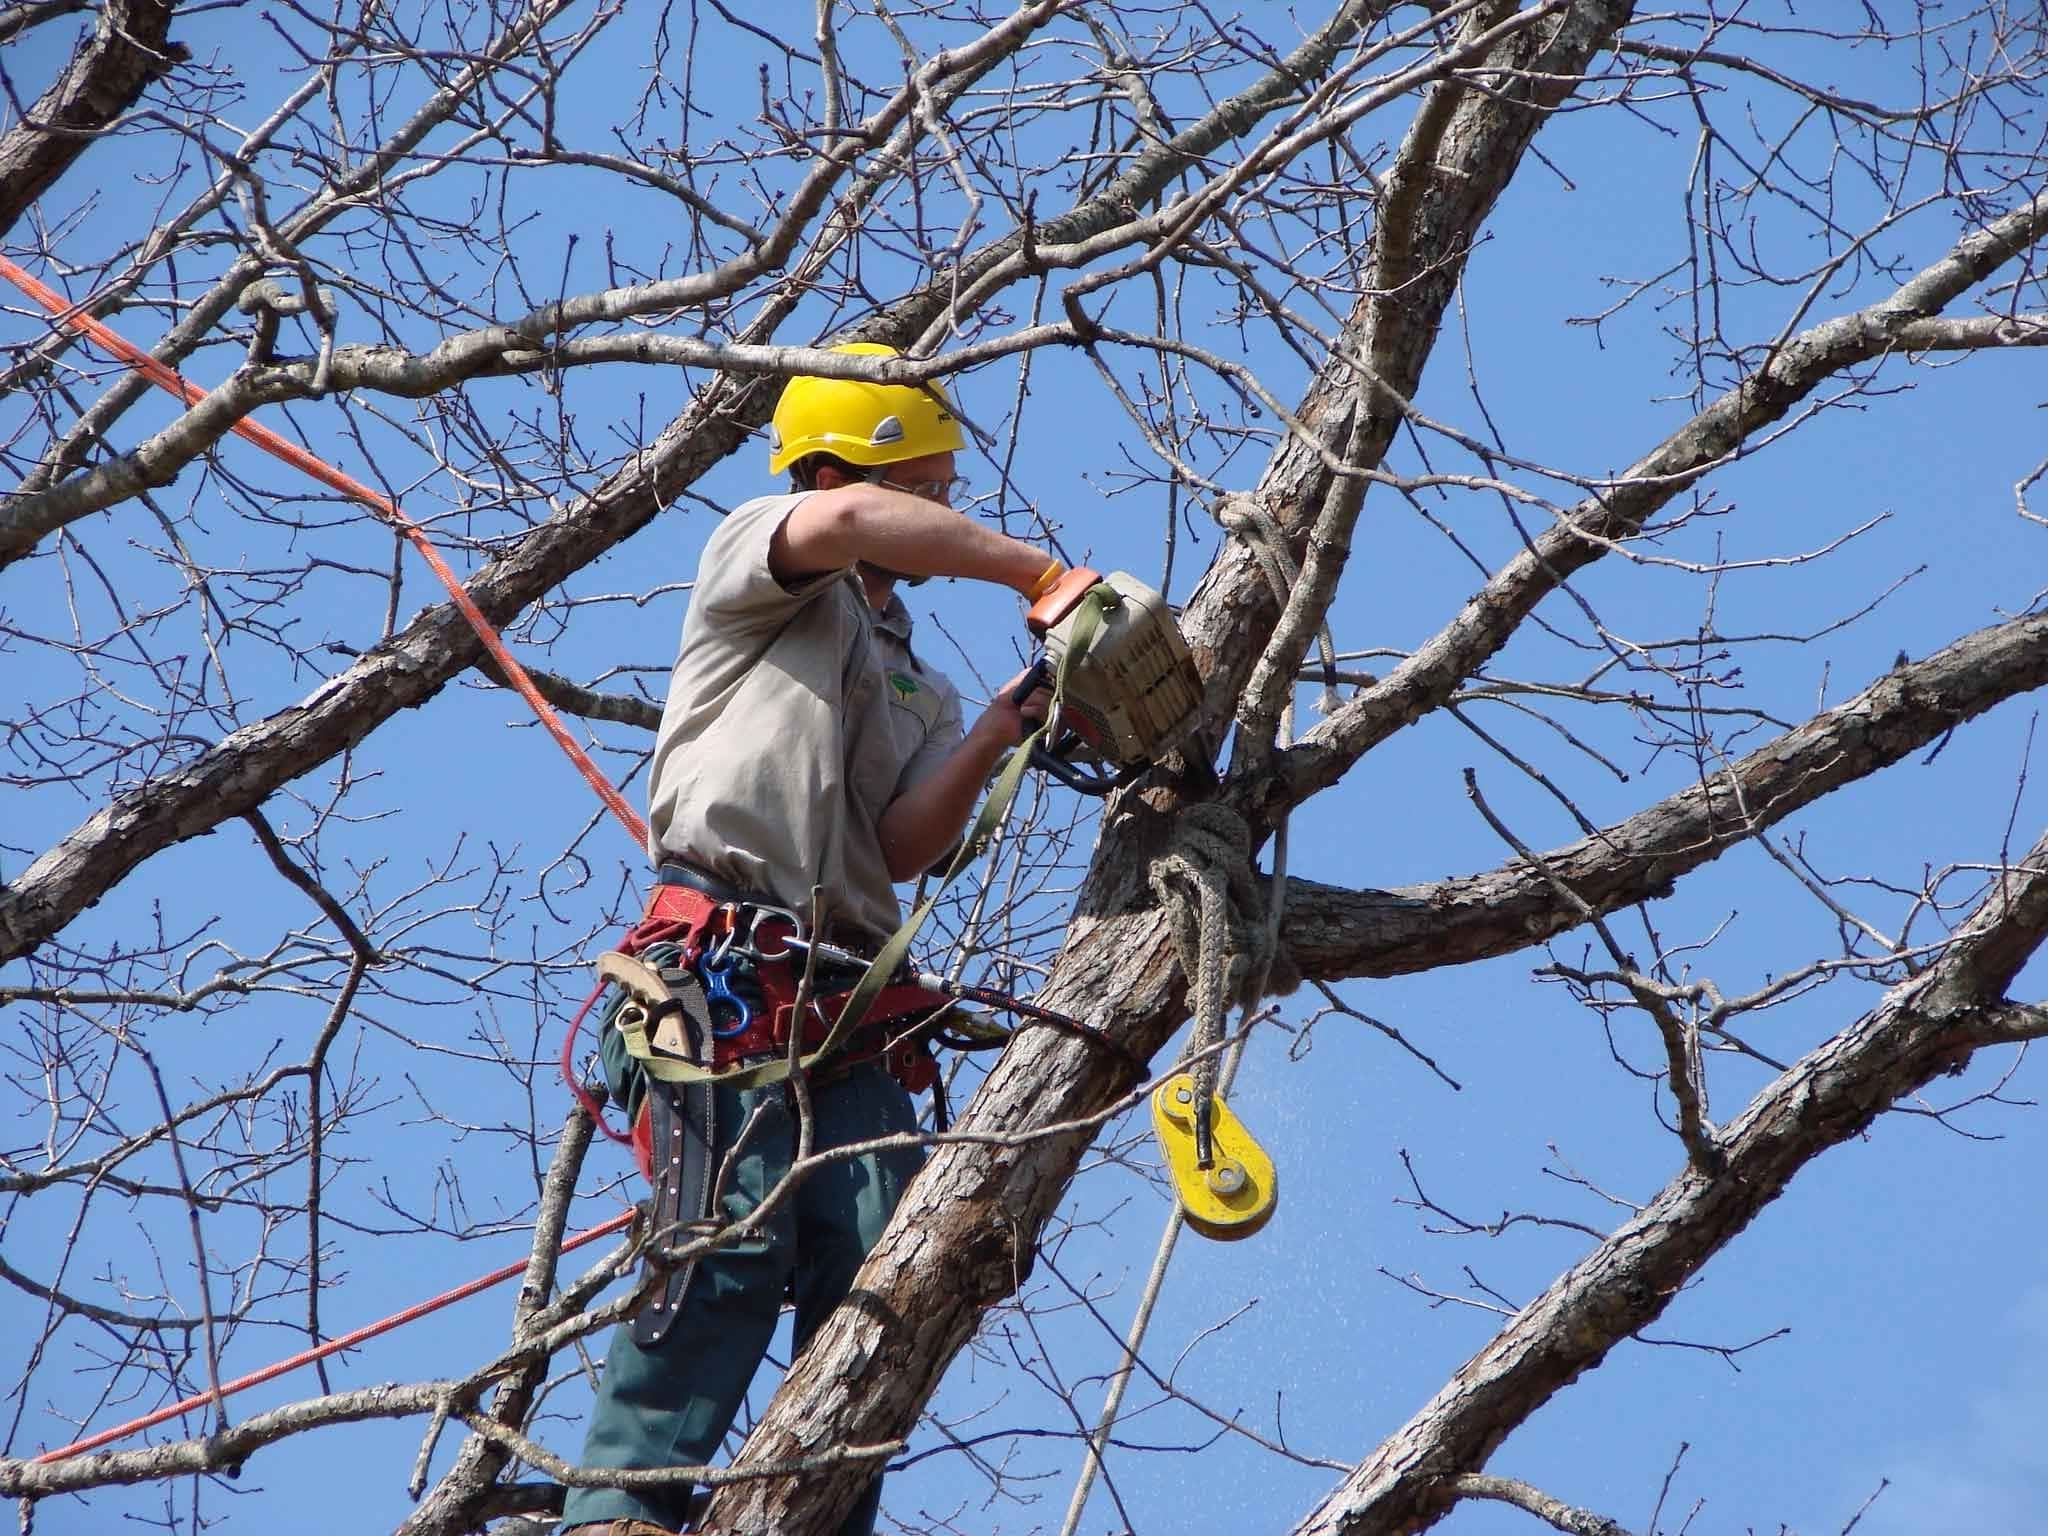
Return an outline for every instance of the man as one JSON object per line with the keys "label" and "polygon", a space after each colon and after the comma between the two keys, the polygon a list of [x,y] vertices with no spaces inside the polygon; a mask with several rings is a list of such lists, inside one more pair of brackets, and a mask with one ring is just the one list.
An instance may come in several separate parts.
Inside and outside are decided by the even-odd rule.
{"label": "man", "polygon": [[[966,733],[953,686],[916,656],[896,583],[940,575],[987,581],[1036,598],[1063,570],[1043,552],[951,510],[962,432],[939,390],[799,377],[784,390],[772,425],[770,473],[791,472],[793,492],[759,498],[735,509],[704,548],[651,769],[651,850],[667,882],[808,914],[814,885],[826,893],[834,942],[873,950],[901,920],[893,883],[916,877],[957,842],[991,769],[1043,711],[1042,696],[1018,706],[1008,684]],[[646,1469],[705,1464],[715,1455],[770,1340],[786,1287],[794,1294],[797,1350],[844,1296],[923,1157],[914,1147],[832,1164],[811,1174],[750,1240],[700,1260],[656,1327],[644,1316],[614,1335],[583,1457],[587,1468]],[[717,1167],[746,1126],[720,1213],[731,1221],[751,1213],[789,1171],[798,1132],[792,1099],[782,1084],[709,1090],[709,1166]],[[810,1081],[815,1151],[916,1129],[911,1099],[878,1060],[849,1050],[852,1066],[825,1062]],[[570,1489],[562,1529],[583,1536],[659,1536],[686,1523],[688,1485]],[[606,1062],[632,1113],[647,1086],[607,1031]],[[879,1471],[841,1536],[872,1532],[880,1491]],[[894,356],[892,349],[864,343],[835,349],[851,355]]]}

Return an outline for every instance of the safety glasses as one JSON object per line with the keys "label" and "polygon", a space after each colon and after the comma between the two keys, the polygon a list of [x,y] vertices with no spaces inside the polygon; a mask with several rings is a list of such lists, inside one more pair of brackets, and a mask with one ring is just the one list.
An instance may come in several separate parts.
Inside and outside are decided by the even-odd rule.
{"label": "safety glasses", "polygon": [[958,500],[964,500],[970,484],[969,478],[963,475],[915,483],[906,483],[888,478],[886,469],[875,471],[866,477],[869,483],[888,486],[919,498],[951,506]]}

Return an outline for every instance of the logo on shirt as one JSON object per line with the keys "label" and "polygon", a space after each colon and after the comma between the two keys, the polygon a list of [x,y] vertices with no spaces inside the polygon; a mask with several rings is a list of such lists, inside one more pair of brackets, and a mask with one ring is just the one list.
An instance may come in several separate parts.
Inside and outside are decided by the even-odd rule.
{"label": "logo on shirt", "polygon": [[889,675],[890,682],[898,697],[906,700],[917,694],[920,690],[920,684],[913,678],[902,672],[892,671]]}

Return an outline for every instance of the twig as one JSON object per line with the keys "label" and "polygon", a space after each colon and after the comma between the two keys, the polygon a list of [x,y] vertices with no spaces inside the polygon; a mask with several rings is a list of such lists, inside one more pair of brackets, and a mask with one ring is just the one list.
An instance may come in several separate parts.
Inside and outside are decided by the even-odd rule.
{"label": "twig", "polygon": [[1492,812],[1478,788],[1474,771],[1467,767],[1463,775],[1469,797],[1488,824],[1520,856],[1538,871],[1567,904],[1596,931],[1612,956],[1638,1006],[1654,1020],[1667,1052],[1667,1081],[1679,1110],[1679,1134],[1693,1167],[1702,1174],[1717,1174],[1724,1162],[1715,1131],[1705,1116],[1703,1071],[1699,1057],[1697,1029],[1680,1022],[1656,986],[1641,975],[1596,911]]}

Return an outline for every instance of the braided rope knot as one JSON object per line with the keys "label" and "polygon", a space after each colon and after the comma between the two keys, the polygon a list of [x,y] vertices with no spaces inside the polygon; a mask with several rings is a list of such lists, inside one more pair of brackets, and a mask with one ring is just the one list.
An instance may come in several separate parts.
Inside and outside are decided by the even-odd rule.
{"label": "braided rope knot", "polygon": [[1171,843],[1148,867],[1148,883],[1168,916],[1177,957],[1189,981],[1195,1027],[1182,1058],[1199,1057],[1191,1070],[1202,1106],[1214,1089],[1225,1016],[1232,1005],[1253,1006],[1268,992],[1291,992],[1299,979],[1284,947],[1275,942],[1252,865],[1250,829],[1242,817],[1225,805],[1212,802],[1190,806],[1179,816]]}

